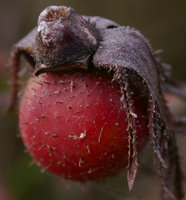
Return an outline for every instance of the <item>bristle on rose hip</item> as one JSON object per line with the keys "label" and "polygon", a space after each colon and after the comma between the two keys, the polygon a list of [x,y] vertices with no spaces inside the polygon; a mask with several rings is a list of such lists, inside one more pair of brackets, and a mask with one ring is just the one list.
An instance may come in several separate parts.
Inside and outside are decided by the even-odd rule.
{"label": "bristle on rose hip", "polygon": [[[112,81],[112,73],[109,74],[103,70],[93,70],[88,70],[64,72],[55,74],[42,74],[38,77],[34,76],[30,78],[24,91],[20,102],[19,119],[19,124],[22,138],[27,149],[34,159],[43,169],[47,170],[60,177],[80,181],[85,181],[101,179],[117,173],[127,166],[128,162],[128,145],[127,116],[125,108],[121,99],[120,85]],[[143,148],[148,138],[147,117],[147,109],[139,94],[136,99],[137,91],[133,91],[134,110],[137,117],[136,122],[137,129],[136,136],[136,147],[139,152]]]}

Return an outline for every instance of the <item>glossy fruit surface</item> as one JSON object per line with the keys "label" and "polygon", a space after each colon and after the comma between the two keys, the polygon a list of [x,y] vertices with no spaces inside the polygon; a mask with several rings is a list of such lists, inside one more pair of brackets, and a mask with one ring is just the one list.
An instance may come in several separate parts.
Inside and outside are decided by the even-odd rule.
{"label": "glossy fruit surface", "polygon": [[[128,158],[128,140],[126,112],[120,99],[121,95],[119,84],[112,82],[112,75],[107,74],[105,71],[90,70],[88,71],[77,71],[54,74],[42,74],[38,77],[32,77],[24,90],[20,104],[19,123],[21,136],[27,149],[34,159],[45,169],[61,177],[74,180],[81,181],[94,180],[110,176],[118,172],[123,168],[127,166]],[[134,93],[134,98],[135,112],[138,116],[136,121],[137,125],[137,149],[140,151],[146,142],[148,137],[147,118],[146,106],[139,96],[135,97],[135,90]]]}

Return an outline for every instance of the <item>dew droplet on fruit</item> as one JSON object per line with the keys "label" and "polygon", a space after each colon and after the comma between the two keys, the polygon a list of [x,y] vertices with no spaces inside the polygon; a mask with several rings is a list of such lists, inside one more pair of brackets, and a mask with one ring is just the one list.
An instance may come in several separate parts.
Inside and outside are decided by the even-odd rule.
{"label": "dew droplet on fruit", "polygon": [[60,92],[60,90],[56,90],[58,91],[54,91],[53,94],[54,95],[58,95]]}
{"label": "dew droplet on fruit", "polygon": [[52,153],[49,153],[48,156],[51,157],[52,157]]}
{"label": "dew droplet on fruit", "polygon": [[[62,80],[60,80],[59,79],[58,84],[64,84],[66,82]],[[55,83],[54,82],[54,84],[55,84]]]}
{"label": "dew droplet on fruit", "polygon": [[111,155],[112,159],[116,158],[115,157],[115,154],[114,153]]}
{"label": "dew droplet on fruit", "polygon": [[78,166],[81,167],[84,162],[84,161],[81,157],[79,160]]}
{"label": "dew droplet on fruit", "polygon": [[87,150],[87,153],[90,154],[91,153],[89,145],[86,146]]}
{"label": "dew droplet on fruit", "polygon": [[56,149],[56,147],[52,147],[52,150],[55,151]]}
{"label": "dew droplet on fruit", "polygon": [[58,134],[56,133],[51,133],[53,134],[49,137],[54,138],[58,137]]}
{"label": "dew droplet on fruit", "polygon": [[33,134],[32,139],[35,139],[36,137],[36,135],[34,135]]}
{"label": "dew droplet on fruit", "polygon": [[71,99],[75,97],[74,95],[71,95],[67,98]]}
{"label": "dew droplet on fruit", "polygon": [[91,174],[93,170],[92,169],[91,167],[88,171],[88,174]]}
{"label": "dew droplet on fruit", "polygon": [[46,131],[47,132],[42,133],[45,135],[48,135],[50,133]]}
{"label": "dew droplet on fruit", "polygon": [[35,106],[34,108],[32,105],[31,110],[35,110]]}
{"label": "dew droplet on fruit", "polygon": [[62,161],[57,161],[57,165],[61,165],[62,163]]}

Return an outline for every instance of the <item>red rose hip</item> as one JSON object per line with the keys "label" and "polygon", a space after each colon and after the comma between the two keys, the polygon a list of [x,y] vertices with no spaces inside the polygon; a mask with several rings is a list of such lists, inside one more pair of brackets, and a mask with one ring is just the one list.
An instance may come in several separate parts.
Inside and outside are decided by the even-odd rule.
{"label": "red rose hip", "polygon": [[[79,181],[84,181],[100,179],[115,174],[128,165],[128,147],[127,118],[126,111],[121,100],[121,94],[119,84],[112,82],[112,75],[104,71],[94,70],[88,70],[86,71],[80,71],[64,72],[56,74],[42,74],[38,77],[32,77],[24,90],[20,104],[19,123],[21,135],[27,150],[37,162],[45,169],[61,177]],[[139,152],[145,144],[148,138],[147,117],[147,110],[145,104],[134,90],[134,108],[137,116],[136,120],[137,130],[137,142],[136,147]]]}

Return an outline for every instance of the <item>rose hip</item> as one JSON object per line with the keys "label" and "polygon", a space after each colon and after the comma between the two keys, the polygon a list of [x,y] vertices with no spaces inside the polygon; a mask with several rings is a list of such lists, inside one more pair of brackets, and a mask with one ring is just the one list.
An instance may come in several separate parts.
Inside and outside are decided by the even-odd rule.
{"label": "rose hip", "polygon": [[[93,70],[76,71],[48,74],[42,74],[38,77],[33,76],[29,81],[23,93],[20,104],[19,120],[19,124],[22,138],[27,149],[37,163],[47,170],[59,176],[60,177],[80,181],[94,180],[110,176],[117,173],[122,169],[127,166],[128,160],[128,139],[127,124],[128,126],[126,111],[121,100],[120,85],[112,81],[112,74],[109,74],[103,70]],[[147,117],[147,111],[145,103],[140,96],[138,91],[133,91],[133,95],[134,109],[137,116],[136,120],[137,130],[137,142],[136,147],[139,152],[143,148],[148,138]]]}

